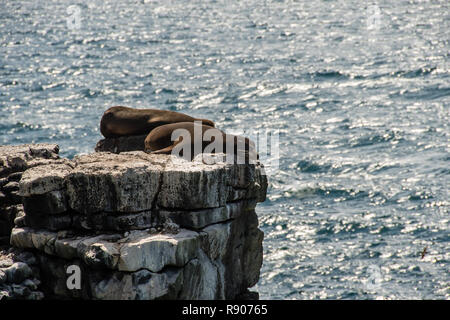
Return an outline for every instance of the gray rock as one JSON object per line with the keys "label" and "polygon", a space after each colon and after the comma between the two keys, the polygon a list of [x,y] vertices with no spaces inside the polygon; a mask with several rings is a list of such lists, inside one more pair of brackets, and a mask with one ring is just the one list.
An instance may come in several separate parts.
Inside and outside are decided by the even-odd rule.
{"label": "gray rock", "polygon": [[43,251],[49,254],[54,254],[54,243],[56,239],[56,234],[53,232],[51,232],[43,230],[39,230],[32,233],[31,234],[31,240],[34,248],[38,250]]}
{"label": "gray rock", "polygon": [[78,212],[85,214],[103,211],[110,212],[136,212],[150,210],[152,207],[153,200],[157,193],[161,166],[142,159],[132,158],[126,156],[98,153],[76,159],[77,167],[67,177],[67,190],[70,208]]}
{"label": "gray rock", "polygon": [[12,231],[10,241],[11,245],[18,248],[29,249],[35,248],[32,239],[32,230],[28,228],[24,227],[26,228],[14,228]]}
{"label": "gray rock", "polygon": [[202,251],[199,251],[198,258],[191,261],[186,265],[183,271],[183,285],[179,294],[180,300],[205,300],[224,299],[224,297],[220,295],[220,290],[223,284],[220,284],[221,280],[219,277],[217,268],[212,263],[204,254]]}
{"label": "gray rock", "polygon": [[58,157],[59,147],[54,144],[37,144],[33,145],[0,146],[0,178],[6,177],[12,173],[26,170],[28,168],[34,166],[33,161],[37,159],[57,159]]}
{"label": "gray rock", "polygon": [[34,196],[41,195],[54,191],[63,190],[65,189],[65,177],[72,171],[72,167],[69,161],[65,163],[53,163],[37,166],[29,169],[25,171],[20,182],[20,195],[27,198]]}
{"label": "gray rock", "polygon": [[176,234],[179,233],[180,229],[179,225],[175,223],[170,220],[169,220],[165,222],[164,221],[163,228],[163,232],[168,233]]}
{"label": "gray rock", "polygon": [[14,181],[18,182],[21,178],[22,176],[22,172],[17,172],[10,174],[8,177],[8,181]]}
{"label": "gray rock", "polygon": [[163,208],[184,209],[195,209],[214,208],[224,206],[226,202],[227,189],[226,182],[226,169],[224,164],[212,165],[206,165],[194,162],[190,162],[172,155],[164,170],[162,179],[161,188],[158,198],[158,205]]}
{"label": "gray rock", "polygon": [[0,178],[0,188],[7,184],[9,181],[7,178]]}
{"label": "gray rock", "polygon": [[35,257],[31,252],[27,251],[24,251],[17,254],[16,255],[17,259],[27,264],[28,265],[33,265],[37,262]]}
{"label": "gray rock", "polygon": [[129,237],[131,241],[122,245],[120,249],[120,257],[118,270],[131,272],[144,268],[154,272],[159,272],[166,266],[182,266],[195,257],[199,244],[200,238],[197,232],[182,229],[178,234],[161,234],[151,235],[142,231],[132,231]]}
{"label": "gray rock", "polygon": [[8,279],[6,274],[5,271],[0,269],[0,285],[1,285],[7,281],[7,279]]}
{"label": "gray rock", "polygon": [[31,215],[49,215],[62,213],[67,211],[67,201],[65,192],[62,190],[54,190],[46,193],[32,196],[25,197],[23,202],[24,206],[24,210]]}
{"label": "gray rock", "polygon": [[101,236],[96,238],[89,238],[80,242],[77,247],[77,252],[79,257],[89,266],[95,268],[103,268],[116,269],[121,254],[118,247],[115,243],[111,243],[103,240]]}
{"label": "gray rock", "polygon": [[0,251],[0,268],[7,268],[11,266],[14,262],[14,261],[10,254],[4,255],[6,254],[1,254],[2,252]]}
{"label": "gray rock", "polygon": [[23,298],[31,293],[30,289],[27,287],[22,285],[12,284],[12,291],[15,296],[19,298]]}
{"label": "gray rock", "polygon": [[17,212],[14,219],[14,225],[18,227],[25,227],[25,213],[22,206],[21,207],[21,208],[17,210]]}
{"label": "gray rock", "polygon": [[55,254],[60,257],[69,260],[74,259],[78,257],[78,245],[82,242],[84,238],[74,237],[76,238],[71,238],[67,239],[63,238],[57,238],[55,241]]}
{"label": "gray rock", "polygon": [[31,290],[37,290],[38,286],[35,282],[30,279],[27,279],[21,283],[22,286],[26,286],[27,287]]}
{"label": "gray rock", "polygon": [[70,214],[58,215],[44,215],[28,214],[25,215],[24,224],[29,227],[36,228],[44,228],[53,231],[57,231],[71,228],[73,225],[73,218]]}
{"label": "gray rock", "polygon": [[140,230],[148,228],[151,226],[151,222],[153,215],[151,211],[143,211],[143,212],[132,214],[118,215],[120,216],[108,215],[106,218],[106,224],[102,229],[109,230],[119,231],[128,230]]}
{"label": "gray rock", "polygon": [[202,239],[202,246],[203,250],[207,253],[211,260],[222,259],[227,252],[227,247],[230,236],[231,228],[231,221],[226,223],[216,224],[206,227],[201,231],[207,236]]}
{"label": "gray rock", "polygon": [[11,248],[7,251],[0,251],[0,287],[1,295],[0,299],[33,299],[33,292],[38,289],[40,282],[37,278],[39,275],[39,271],[34,266],[30,267],[27,263],[21,261],[26,261],[34,264],[36,260],[31,252],[15,249],[17,248]]}
{"label": "gray rock", "polygon": [[256,214],[254,211],[238,217],[230,222],[230,236],[227,241],[226,249],[221,260],[225,267],[225,295],[227,300],[235,297],[249,288],[253,286],[258,282],[260,269],[262,265],[263,254],[262,249],[263,232],[258,229],[258,223]]}
{"label": "gray rock", "polygon": [[[260,174],[260,167],[255,165],[236,165],[222,164],[206,165],[202,163],[186,161],[176,157],[160,155],[151,155],[138,151],[122,153],[118,155],[103,152],[75,158],[72,164],[64,163],[43,165],[27,170],[24,174],[20,183],[20,193],[24,198],[26,214],[41,216],[44,210],[47,214],[63,213],[68,208],[82,214],[90,214],[100,212],[111,212],[134,213],[155,209],[155,202],[160,208],[186,210],[224,207],[227,201],[233,201],[245,199],[262,199],[267,183]],[[35,202],[43,203],[42,207],[34,206]]]}
{"label": "gray rock", "polygon": [[168,294],[171,285],[170,280],[176,280],[176,278],[171,278],[165,273],[153,273],[144,269],[133,273],[133,286],[136,292],[135,297],[136,300],[153,300],[159,298]]}
{"label": "gray rock", "polygon": [[7,281],[11,283],[20,283],[32,275],[32,271],[28,265],[22,262],[16,262],[11,266],[3,270],[5,273],[7,277]]}
{"label": "gray rock", "polygon": [[7,286],[6,288],[2,290],[0,287],[0,301],[9,299],[9,297],[10,299],[12,294],[11,290],[8,290]]}
{"label": "gray rock", "polygon": [[19,183],[15,181],[10,181],[12,182],[9,182],[5,185],[3,187],[3,192],[7,193],[11,193],[11,192],[19,190]]}
{"label": "gray rock", "polygon": [[124,273],[114,273],[113,275],[96,283],[91,283],[92,291],[92,298],[100,300],[134,300],[136,295],[133,289],[133,280],[132,275]]}
{"label": "gray rock", "polygon": [[256,206],[256,200],[243,200],[231,203],[227,203],[224,207],[196,210],[160,210],[159,214],[161,218],[169,218],[182,227],[193,229],[200,229],[213,224],[226,221],[236,217],[243,213],[253,210]]}
{"label": "gray rock", "polygon": [[2,192],[0,191],[0,205],[3,205],[4,201],[5,203],[7,198],[6,195]]}
{"label": "gray rock", "polygon": [[[262,233],[259,229],[255,211],[256,203],[265,199],[267,181],[261,164],[232,164],[221,161],[221,155],[212,155],[220,161],[210,164],[205,162],[205,155],[190,161],[166,155],[153,155],[138,151],[114,153],[100,152],[76,157],[72,160],[59,159],[50,151],[47,158],[30,156],[39,153],[28,148],[29,157],[0,158],[1,171],[0,178],[8,177],[20,167],[24,170],[19,181],[19,190],[24,202],[22,214],[16,209],[11,211],[17,225],[11,232],[10,242],[15,248],[25,250],[32,249],[37,259],[23,257],[18,260],[31,264],[30,271],[4,272],[6,279],[2,285],[8,291],[3,295],[8,298],[43,299],[42,291],[52,297],[94,299],[233,299],[243,295],[258,281],[262,260]],[[69,290],[66,285],[67,267],[75,264],[81,268],[82,286],[80,290]],[[11,181],[15,183],[21,174],[13,175]],[[17,268],[21,269],[15,263],[3,269]],[[42,284],[33,281],[39,273]],[[15,277],[15,284],[9,281]]]}

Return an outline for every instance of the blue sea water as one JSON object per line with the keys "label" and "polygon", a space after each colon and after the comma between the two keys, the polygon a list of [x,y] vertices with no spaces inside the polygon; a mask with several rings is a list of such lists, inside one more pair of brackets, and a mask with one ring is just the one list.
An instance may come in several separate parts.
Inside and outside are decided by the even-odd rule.
{"label": "blue sea water", "polygon": [[259,283],[254,287],[262,299],[450,299],[450,233],[449,222],[450,140],[449,122],[450,86],[450,1],[394,1],[216,0],[36,1],[0,1],[0,144],[59,143],[62,157],[91,152],[100,138],[99,121],[104,110],[114,104],[140,108],[151,107],[183,112],[199,117],[213,119],[223,130],[279,131],[279,167],[269,177],[268,200],[257,207],[261,228],[264,232],[264,260]]}

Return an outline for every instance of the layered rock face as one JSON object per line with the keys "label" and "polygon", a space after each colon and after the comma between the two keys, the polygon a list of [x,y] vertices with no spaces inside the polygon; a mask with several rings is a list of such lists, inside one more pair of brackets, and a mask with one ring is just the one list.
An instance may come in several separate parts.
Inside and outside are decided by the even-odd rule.
{"label": "layered rock face", "polygon": [[12,229],[14,225],[14,218],[23,216],[23,208],[21,198],[19,194],[19,182],[23,173],[26,169],[55,161],[58,157],[59,149],[57,145],[51,144],[36,144],[34,145],[8,146],[0,146],[0,245],[9,244],[9,240]]}
{"label": "layered rock face", "polygon": [[[260,164],[228,164],[221,160],[222,155],[212,155],[217,163],[205,164],[204,154],[190,162],[167,155],[150,155],[140,151],[116,153],[102,152],[80,156],[73,160],[57,159],[24,170],[18,183],[18,196],[22,198],[24,216],[17,220],[10,239],[12,247],[34,252],[40,271],[41,286],[47,297],[97,299],[236,299],[258,282],[262,258],[262,245],[263,233],[259,230],[255,209],[257,202],[265,201],[267,181]],[[67,281],[73,266],[79,267],[81,277],[81,289],[68,289]]]}
{"label": "layered rock face", "polygon": [[44,294],[39,289],[40,283],[40,271],[38,266],[36,257],[30,252],[14,248],[9,248],[9,250],[0,250],[0,300],[7,299],[16,299],[39,300],[44,299]]}
{"label": "layered rock face", "polygon": [[0,251],[0,300],[5,299],[28,299],[37,300],[41,299],[45,296],[38,288],[40,284],[40,274],[36,258],[31,252],[9,248],[11,231],[16,221],[19,225],[24,218],[22,201],[19,191],[19,182],[24,171],[30,168],[46,164],[60,161],[58,155],[59,149],[57,145],[53,144],[35,144],[33,145],[7,146],[0,146],[0,245],[6,249]]}

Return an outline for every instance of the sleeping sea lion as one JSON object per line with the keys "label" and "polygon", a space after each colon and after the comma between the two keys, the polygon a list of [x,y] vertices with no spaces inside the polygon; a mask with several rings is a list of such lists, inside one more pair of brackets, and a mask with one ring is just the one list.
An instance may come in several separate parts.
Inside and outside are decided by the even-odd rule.
{"label": "sleeping sea lion", "polygon": [[254,142],[245,137],[227,134],[216,128],[196,122],[179,122],[160,126],[151,131],[145,140],[145,151],[154,154],[172,154],[180,156],[188,160],[192,160],[199,153],[222,153],[231,154],[245,160],[240,163],[248,163],[249,160],[256,160],[258,157],[255,148]]}
{"label": "sleeping sea lion", "polygon": [[214,124],[211,120],[194,118],[178,112],[154,109],[137,109],[121,106],[113,106],[105,111],[101,119],[100,126],[100,131],[105,138],[114,138],[123,136],[140,135],[147,134],[157,127],[168,124],[182,122],[202,121],[202,123],[214,128]]}

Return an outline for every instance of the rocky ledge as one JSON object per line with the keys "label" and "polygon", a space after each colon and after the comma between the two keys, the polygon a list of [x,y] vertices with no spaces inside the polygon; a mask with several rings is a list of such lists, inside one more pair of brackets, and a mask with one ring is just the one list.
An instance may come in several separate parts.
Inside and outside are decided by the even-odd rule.
{"label": "rocky ledge", "polygon": [[[16,218],[10,239],[13,250],[33,253],[39,273],[36,277],[41,291],[49,298],[118,299],[234,299],[248,295],[248,289],[257,283],[262,262],[262,247],[263,233],[259,230],[255,209],[257,202],[265,201],[267,181],[261,164],[230,164],[223,161],[224,155],[208,155],[216,160],[214,164],[206,164],[202,154],[191,162],[167,155],[152,155],[139,151],[118,153],[100,152],[76,157],[72,160],[55,158],[33,166],[28,166],[18,180],[17,194],[23,204],[23,212]],[[74,267],[80,271],[81,285],[75,288],[68,286],[68,279]],[[33,293],[32,298],[41,297]]]}
{"label": "rocky ledge", "polygon": [[0,245],[9,244],[10,234],[14,224],[14,219],[23,215],[23,210],[22,201],[19,192],[19,182],[24,171],[29,168],[57,161],[58,157],[59,147],[53,144],[35,144],[33,145],[7,146],[0,146]]}

